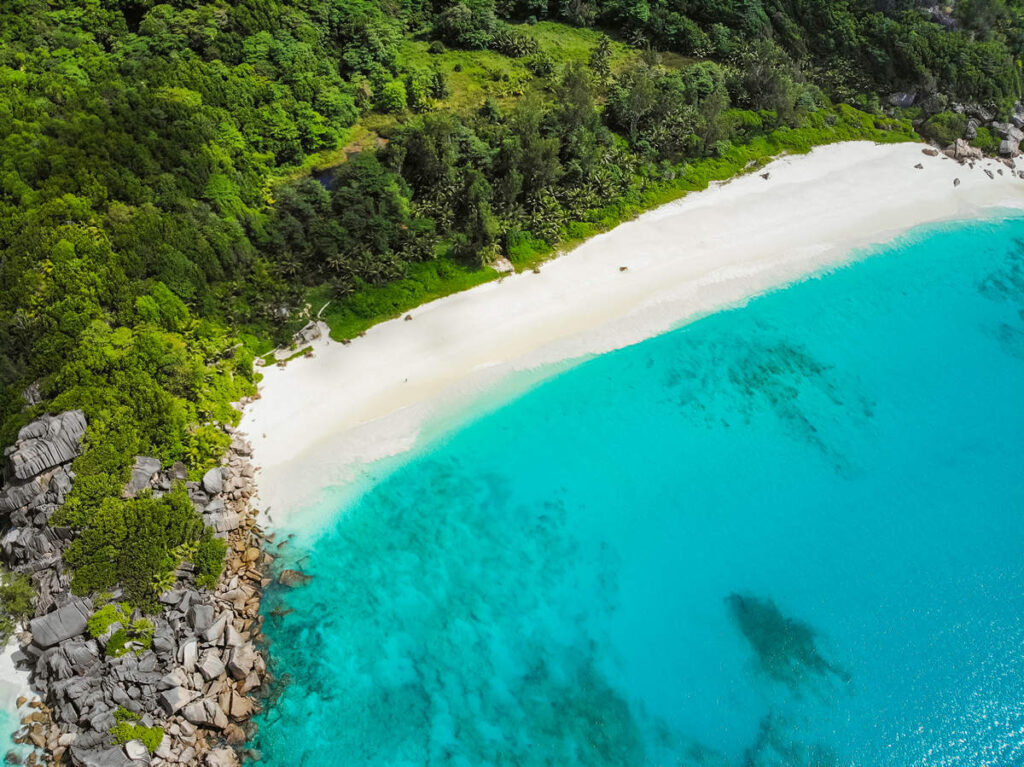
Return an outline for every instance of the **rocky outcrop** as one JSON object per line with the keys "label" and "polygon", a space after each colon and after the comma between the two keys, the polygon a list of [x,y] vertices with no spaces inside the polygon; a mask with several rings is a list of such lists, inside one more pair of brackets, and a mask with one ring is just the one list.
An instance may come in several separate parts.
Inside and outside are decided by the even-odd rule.
{"label": "rocky outcrop", "polygon": [[82,410],[67,411],[58,416],[43,416],[20,430],[16,444],[4,451],[10,470],[15,480],[29,480],[57,466],[69,462],[80,454],[80,443],[86,429],[86,419]]}
{"label": "rocky outcrop", "polygon": [[970,146],[964,139],[956,139],[956,141],[944,150],[944,154],[954,159],[962,161],[978,160],[983,159],[984,155],[980,148]]}
{"label": "rocky outcrop", "polygon": [[1019,147],[1021,141],[1024,140],[1024,131],[1012,122],[995,122],[990,125],[1001,139],[999,154],[1005,157],[1015,157],[1020,154]]}
{"label": "rocky outcrop", "polygon": [[47,649],[68,640],[79,636],[86,632],[88,619],[92,612],[92,602],[87,599],[76,599],[61,608],[31,620],[29,626],[33,644],[42,649]]}
{"label": "rocky outcrop", "polygon": [[[38,592],[36,615],[22,635],[17,661],[28,668],[41,701],[19,734],[19,741],[34,744],[42,752],[39,762],[84,765],[166,765],[239,764],[230,746],[247,741],[246,722],[260,709],[251,695],[263,685],[267,667],[257,647],[261,639],[260,600],[271,558],[262,548],[262,536],[249,501],[254,491],[250,449],[242,436],[230,429],[232,451],[199,482],[189,482],[186,468],[179,463],[162,470],[158,460],[138,456],[124,494],[131,497],[146,489],[158,496],[183,481],[196,508],[230,545],[222,581],[213,592],[196,587],[191,564],[180,566],[175,586],[160,596],[163,612],[147,617],[153,624],[152,642],[115,658],[105,654],[106,643],[121,624],[116,622],[101,638],[87,634],[93,602],[71,597],[69,576],[63,570],[62,553],[73,536],[70,530],[49,526],[49,519],[71,490],[74,477],[68,462],[78,455],[78,438],[85,430],[84,420],[68,413],[35,421],[23,429],[17,444],[5,454],[23,468],[0,493],[0,509],[11,523],[0,544],[7,565],[30,574]],[[134,713],[144,727],[164,727],[165,737],[152,756],[140,740],[116,746],[110,734],[119,707]],[[24,475],[28,466],[43,467],[38,474]]]}
{"label": "rocky outcrop", "polygon": [[314,320],[310,322],[295,334],[293,341],[298,346],[305,346],[322,337],[322,329],[320,323]]}
{"label": "rocky outcrop", "polygon": [[897,92],[890,95],[889,100],[890,105],[901,108],[908,108],[913,106],[916,100],[917,96],[916,92]]}

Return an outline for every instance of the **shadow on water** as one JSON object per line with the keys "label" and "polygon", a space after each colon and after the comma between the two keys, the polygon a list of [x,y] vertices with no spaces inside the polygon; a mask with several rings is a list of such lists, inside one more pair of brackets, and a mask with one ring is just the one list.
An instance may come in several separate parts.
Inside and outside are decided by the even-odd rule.
{"label": "shadow on water", "polygon": [[732,593],[725,600],[733,620],[754,651],[759,671],[773,681],[785,684],[795,695],[813,688],[817,681],[837,681],[843,684],[850,683],[850,675],[842,668],[828,661],[818,649],[815,630],[798,620],[784,616],[772,600]]}

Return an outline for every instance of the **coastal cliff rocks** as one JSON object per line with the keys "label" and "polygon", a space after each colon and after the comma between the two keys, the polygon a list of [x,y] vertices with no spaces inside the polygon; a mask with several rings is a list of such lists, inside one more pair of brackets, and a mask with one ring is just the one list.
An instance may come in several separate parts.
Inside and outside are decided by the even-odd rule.
{"label": "coastal cliff rocks", "polygon": [[34,644],[41,648],[46,649],[72,638],[79,636],[86,632],[88,620],[93,608],[92,602],[87,599],[76,599],[59,609],[30,621],[29,630],[32,635]]}
{"label": "coastal cliff rocks", "polygon": [[14,478],[18,480],[29,480],[54,467],[68,462],[80,454],[80,442],[86,427],[85,414],[80,410],[65,412],[58,416],[43,416],[20,430],[16,444],[4,451]]}
{"label": "coastal cliff rocks", "polygon": [[[62,553],[73,537],[72,530],[50,527],[49,519],[71,490],[74,476],[68,463],[79,454],[78,441],[86,428],[82,414],[44,417],[24,428],[15,446],[7,450],[9,483],[0,492],[0,509],[9,525],[0,542],[0,549],[9,567],[30,574],[38,592],[35,617],[19,637],[22,644],[15,661],[30,671],[31,682],[40,698],[15,739],[39,748],[36,764],[109,765],[238,765],[238,758],[227,745],[241,745],[249,738],[244,727],[260,706],[251,696],[265,684],[266,664],[258,648],[263,622],[258,609],[272,556],[263,551],[262,536],[250,501],[255,489],[249,447],[243,436],[226,426],[232,440],[231,452],[199,482],[189,481],[186,467],[179,462],[164,470],[157,459],[137,456],[124,496],[132,497],[147,489],[156,495],[169,491],[175,482],[184,482],[195,507],[229,545],[222,578],[213,591],[196,587],[193,567],[186,561],[178,570],[176,584],[158,597],[163,610],[157,615],[122,614],[100,636],[90,636],[88,622],[96,607],[91,600],[70,595],[70,577],[63,569]],[[126,715],[141,728],[162,728],[163,736],[155,750],[136,737],[118,744],[110,732]],[[145,618],[153,632],[146,640],[127,642],[128,652],[107,654],[117,632]],[[26,476],[26,467],[40,471]]]}

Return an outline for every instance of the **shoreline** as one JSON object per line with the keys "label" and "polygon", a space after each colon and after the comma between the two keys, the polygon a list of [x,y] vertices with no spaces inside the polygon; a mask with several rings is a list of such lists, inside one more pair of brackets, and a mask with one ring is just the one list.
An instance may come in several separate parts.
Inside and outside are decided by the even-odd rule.
{"label": "shoreline", "polygon": [[970,166],[924,152],[927,144],[847,142],[815,148],[810,154],[784,156],[756,171],[660,206],[591,239],[543,265],[539,274],[525,272],[439,299],[414,309],[409,316],[380,323],[347,345],[321,338],[313,342],[315,359],[296,360],[286,369],[264,367],[259,398],[246,405],[240,427],[252,444],[260,503],[272,513],[267,521],[274,528],[328,487],[351,483],[369,463],[410,450],[445,417],[467,418],[468,403],[500,400],[567,365],[650,338],[724,307],[734,306],[764,292],[849,262],[859,252],[921,225],[976,217],[985,210],[1024,209],[1024,180],[999,160],[985,159]]}

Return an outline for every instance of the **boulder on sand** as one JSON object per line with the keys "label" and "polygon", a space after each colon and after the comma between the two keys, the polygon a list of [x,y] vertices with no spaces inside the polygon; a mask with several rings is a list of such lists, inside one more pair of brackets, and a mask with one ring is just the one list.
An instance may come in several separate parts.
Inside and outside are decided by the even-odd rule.
{"label": "boulder on sand", "polygon": [[980,160],[984,157],[983,152],[979,148],[971,146],[963,139],[956,139],[955,142],[944,150],[945,154],[953,159],[960,160]]}

